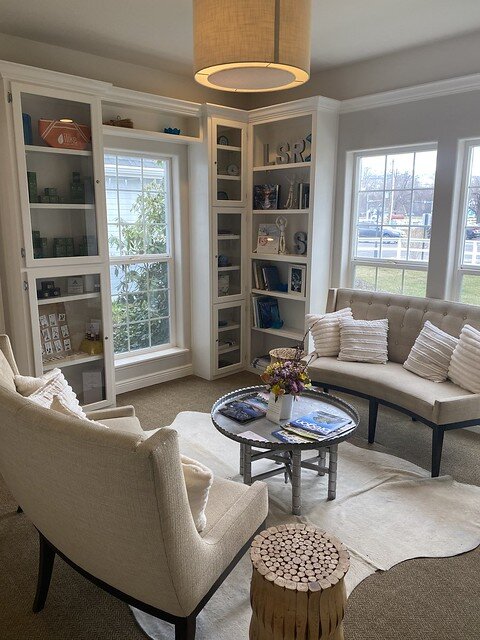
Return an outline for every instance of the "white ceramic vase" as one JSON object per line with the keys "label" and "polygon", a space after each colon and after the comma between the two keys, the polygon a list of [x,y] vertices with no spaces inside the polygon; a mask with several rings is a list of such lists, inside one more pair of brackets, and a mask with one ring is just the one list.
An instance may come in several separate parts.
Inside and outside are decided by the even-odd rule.
{"label": "white ceramic vase", "polygon": [[280,397],[278,401],[282,403],[280,415],[280,420],[290,420],[292,416],[293,404],[294,396],[290,394],[287,394]]}

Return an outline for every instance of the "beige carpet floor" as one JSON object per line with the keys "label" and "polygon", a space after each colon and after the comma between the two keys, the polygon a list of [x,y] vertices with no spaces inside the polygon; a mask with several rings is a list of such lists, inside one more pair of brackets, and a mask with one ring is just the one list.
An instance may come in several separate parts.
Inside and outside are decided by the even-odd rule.
{"label": "beige carpet floor", "polygon": [[[349,599],[345,627],[346,640],[477,640],[480,636],[480,552],[478,548],[471,552],[451,558],[410,560],[394,567],[387,572],[373,575],[360,584]],[[0,638],[6,640],[124,639],[139,640],[144,636],[135,624],[128,608],[87,582],[62,562],[57,560],[46,608],[40,615],[31,614],[31,604],[35,587],[37,543],[35,532],[25,516],[15,514],[15,501],[0,480]],[[207,411],[218,396],[231,389],[256,383],[257,378],[249,374],[241,374],[216,382],[207,382],[194,377],[122,395],[118,404],[134,404],[145,429],[171,423],[180,410]],[[404,458],[424,468],[429,468],[431,430],[393,411],[380,410],[375,449]],[[480,433],[462,430],[446,434],[442,471],[462,482],[480,485]],[[366,428],[367,406],[362,400],[350,398],[362,414],[362,424],[353,443],[366,447]]]}

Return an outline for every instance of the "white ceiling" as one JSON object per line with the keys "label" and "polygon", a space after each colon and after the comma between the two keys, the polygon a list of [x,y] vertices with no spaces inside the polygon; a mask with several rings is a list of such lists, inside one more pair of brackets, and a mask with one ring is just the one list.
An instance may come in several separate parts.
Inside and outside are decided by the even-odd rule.
{"label": "white ceiling", "polygon": [[[0,0],[0,32],[138,64],[188,74],[192,68],[192,0],[34,0],[24,1]],[[313,0],[312,37],[312,71],[333,67],[456,36],[464,33],[480,30],[480,1],[476,0]]]}

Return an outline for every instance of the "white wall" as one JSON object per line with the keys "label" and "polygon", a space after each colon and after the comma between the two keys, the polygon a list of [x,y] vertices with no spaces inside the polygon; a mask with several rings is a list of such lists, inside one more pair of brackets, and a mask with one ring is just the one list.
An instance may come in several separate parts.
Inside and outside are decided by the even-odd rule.
{"label": "white wall", "polygon": [[127,63],[116,60],[0,33],[0,60],[4,60],[103,81],[111,83],[119,87],[197,102],[208,102],[231,106],[240,106],[248,99],[244,96],[238,96],[232,93],[210,90],[199,85],[193,78],[193,71],[191,76],[178,75],[161,70]]}
{"label": "white wall", "polygon": [[348,152],[360,150],[428,142],[438,142],[437,168],[431,242],[432,250],[426,295],[438,298],[451,297],[453,266],[453,250],[457,209],[454,205],[455,185],[459,140],[467,138],[480,137],[480,90],[398,104],[340,114],[339,130],[334,240],[332,286],[345,286],[347,248],[349,231],[348,206],[347,200],[351,192],[348,177]]}
{"label": "white wall", "polygon": [[310,96],[321,95],[341,100],[441,80],[480,72],[480,32],[474,32],[469,34],[355,63],[326,70],[313,74],[309,82],[297,89],[275,93],[255,94],[251,99],[249,109],[298,99]]}

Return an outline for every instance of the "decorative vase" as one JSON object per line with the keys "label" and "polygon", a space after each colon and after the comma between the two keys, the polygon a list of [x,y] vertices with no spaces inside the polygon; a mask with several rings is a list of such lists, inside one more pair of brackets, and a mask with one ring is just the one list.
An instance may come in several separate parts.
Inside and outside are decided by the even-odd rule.
{"label": "decorative vase", "polygon": [[292,413],[294,396],[290,394],[279,396],[275,401],[275,395],[270,391],[268,407],[266,417],[273,422],[278,424],[282,421],[290,420]]}
{"label": "decorative vase", "polygon": [[293,404],[294,396],[290,394],[288,394],[281,396],[278,401],[282,403],[281,407],[280,418],[282,420],[290,420],[292,416]]}

